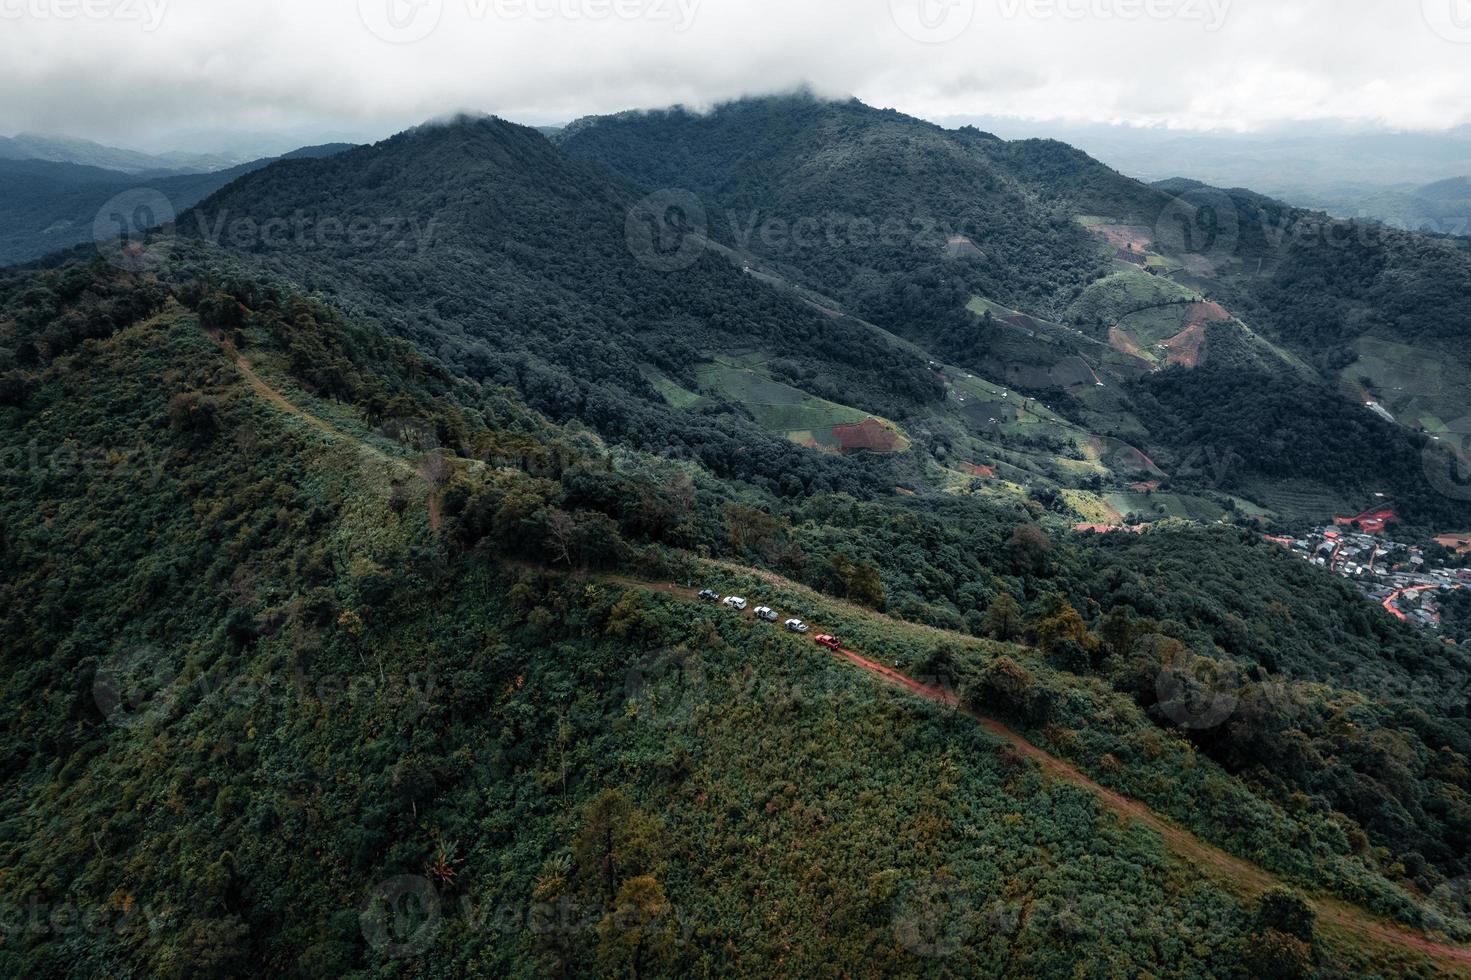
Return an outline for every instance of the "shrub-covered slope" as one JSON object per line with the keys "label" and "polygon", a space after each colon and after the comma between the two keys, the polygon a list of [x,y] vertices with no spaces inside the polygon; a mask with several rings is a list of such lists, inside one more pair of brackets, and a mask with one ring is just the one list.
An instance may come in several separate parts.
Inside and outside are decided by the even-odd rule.
{"label": "shrub-covered slope", "polygon": [[[863,651],[946,685],[1097,778],[1303,889],[1324,890],[1419,927],[1464,937],[1455,903],[1466,784],[1464,717],[1432,698],[1403,715],[1354,701],[1315,660],[1302,658],[1306,715],[1260,729],[1251,711],[1282,689],[1243,677],[1226,716],[1248,737],[1356,759],[1364,777],[1426,801],[1403,819],[1428,842],[1412,860],[1404,823],[1358,823],[1357,799],[1311,784],[1319,767],[1231,775],[1195,747],[1232,764],[1239,736],[1210,727],[1158,677],[1193,677],[1201,662],[1247,661],[1254,649],[1184,597],[1200,589],[1223,600],[1232,587],[1184,561],[1163,578],[1150,564],[1176,547],[1233,556],[1246,576],[1306,576],[1267,550],[1156,531],[1124,551],[1048,537],[1015,510],[955,499],[935,514],[909,503],[822,496],[799,506],[697,467],[634,455],[548,424],[506,391],[456,378],[403,344],[311,300],[242,276],[237,265],[182,249],[163,276],[130,277],[98,264],[9,279],[0,288],[5,480],[0,500],[6,761],[0,856],[9,928],[0,955],[5,972],[36,976],[459,975],[917,974],[1230,976],[1274,970],[1425,972],[1409,944],[1366,939],[1327,917],[1314,929],[1301,901],[1200,871],[1155,832],[1120,822],[1092,789],[1034,765],[965,717],[881,685],[802,640],[622,576],[710,579],[842,631]],[[1320,576],[1297,586],[1333,627],[1369,638],[1335,586]],[[876,615],[883,604],[917,617],[975,611],[985,643]],[[1387,631],[1411,678],[1427,648],[1410,632]],[[1264,596],[1245,595],[1236,611],[1256,623]],[[1282,671],[1294,648],[1263,636]],[[778,568],[820,587],[817,594],[772,576]],[[767,568],[706,563],[699,550]]]}

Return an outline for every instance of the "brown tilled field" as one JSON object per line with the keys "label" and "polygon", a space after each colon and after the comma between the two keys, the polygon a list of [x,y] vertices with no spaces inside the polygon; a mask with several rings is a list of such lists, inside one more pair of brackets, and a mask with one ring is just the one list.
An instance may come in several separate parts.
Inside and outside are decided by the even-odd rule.
{"label": "brown tilled field", "polygon": [[834,426],[832,432],[843,453],[862,451],[885,453],[901,452],[906,447],[902,435],[873,418],[869,418],[860,423]]}
{"label": "brown tilled field", "polygon": [[1144,251],[1154,240],[1154,229],[1146,226],[1115,224],[1104,224],[1090,227],[1089,231],[1109,244],[1119,249],[1126,250],[1132,248],[1137,251]]}
{"label": "brown tilled field", "polygon": [[1127,355],[1140,358],[1144,356],[1142,351],[1138,344],[1128,332],[1118,326],[1110,327],[1109,336],[1109,343],[1116,350]]}
{"label": "brown tilled field", "polygon": [[1233,317],[1220,303],[1210,301],[1191,304],[1187,311],[1188,320],[1192,325],[1197,324],[1205,325],[1215,322],[1232,321]]}
{"label": "brown tilled field", "polygon": [[1198,366],[1202,359],[1206,343],[1206,327],[1196,322],[1180,333],[1162,343],[1161,347],[1168,351],[1167,364],[1193,368]]}

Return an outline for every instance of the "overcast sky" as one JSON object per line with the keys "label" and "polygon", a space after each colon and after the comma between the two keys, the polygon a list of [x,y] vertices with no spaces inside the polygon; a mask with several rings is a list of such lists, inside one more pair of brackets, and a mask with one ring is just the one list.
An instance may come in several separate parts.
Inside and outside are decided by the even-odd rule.
{"label": "overcast sky", "polygon": [[533,123],[563,121],[585,114],[676,103],[699,104],[808,83],[822,94],[847,94],[931,119],[982,115],[1246,130],[1311,120],[1343,122],[1353,127],[1442,129],[1471,121],[1471,0],[0,0],[0,133],[52,132],[147,148],[217,142],[228,132],[373,138],[458,109],[482,110]]}

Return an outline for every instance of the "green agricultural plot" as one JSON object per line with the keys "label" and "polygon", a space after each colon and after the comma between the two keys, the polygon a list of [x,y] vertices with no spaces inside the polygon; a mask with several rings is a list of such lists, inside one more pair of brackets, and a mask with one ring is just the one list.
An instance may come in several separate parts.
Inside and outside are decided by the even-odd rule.
{"label": "green agricultural plot", "polygon": [[1342,377],[1347,384],[1358,386],[1363,378],[1368,378],[1372,392],[1401,423],[1434,434],[1442,434],[1449,428],[1444,419],[1458,419],[1471,414],[1471,365],[1450,353],[1423,346],[1415,346],[1364,335],[1353,344],[1360,359],[1343,370]]}
{"label": "green agricultural plot", "polygon": [[746,407],[764,428],[779,431],[827,427],[843,424],[861,422],[870,416],[862,411],[818,398],[748,369],[735,368],[720,362],[700,367],[698,372],[702,386]]}
{"label": "green agricultural plot", "polygon": [[1076,323],[1114,325],[1125,316],[1147,308],[1176,303],[1196,302],[1201,299],[1200,294],[1165,278],[1151,275],[1137,268],[1132,267],[1097,281],[1088,286],[1068,310],[1068,321]]}
{"label": "green agricultural plot", "polygon": [[1270,519],[1277,516],[1273,511],[1258,504],[1237,496],[1232,496],[1228,499],[1233,501],[1239,511],[1249,517],[1261,519]]}
{"label": "green agricultural plot", "polygon": [[1147,353],[1154,353],[1147,349],[1175,336],[1190,325],[1193,304],[1178,303],[1170,305],[1148,308],[1125,315],[1117,322],[1117,326],[1126,330]]}
{"label": "green agricultural plot", "polygon": [[966,309],[979,316],[989,312],[996,318],[1017,315],[1017,311],[1012,310],[1000,304],[980,296],[974,296],[967,304]]}
{"label": "green agricultural plot", "polygon": [[1247,489],[1251,496],[1288,521],[1320,521],[1331,515],[1357,513],[1363,508],[1321,486],[1301,481],[1284,481],[1277,483],[1264,483]]}
{"label": "green agricultural plot", "polygon": [[1124,515],[1115,509],[1103,496],[1086,491],[1067,489],[1062,491],[1063,498],[1071,509],[1084,521],[1089,523],[1112,524],[1119,523]]}
{"label": "green agricultural plot", "polygon": [[671,407],[678,409],[689,409],[698,405],[704,400],[702,396],[683,388],[652,367],[644,366],[643,371],[645,377]]}
{"label": "green agricultural plot", "polygon": [[1433,435],[1443,435],[1449,431],[1449,426],[1441,419],[1432,412],[1427,411],[1420,414],[1419,419],[1422,427],[1429,433]]}
{"label": "green agricultural plot", "polygon": [[1191,520],[1203,523],[1215,523],[1226,515],[1226,511],[1217,504],[1199,497],[1167,492],[1149,494],[1130,492],[1111,492],[1104,495],[1104,500],[1109,506],[1123,514],[1134,514],[1149,520],[1172,518]]}
{"label": "green agricultural plot", "polygon": [[701,388],[746,408],[762,429],[782,434],[793,442],[829,451],[839,451],[855,448],[851,439],[845,443],[843,433],[833,431],[838,427],[870,425],[875,431],[882,430],[879,441],[886,444],[877,451],[902,452],[912,444],[899,426],[858,409],[825,400],[773,379],[754,366],[757,362],[751,354],[723,357],[697,368]]}

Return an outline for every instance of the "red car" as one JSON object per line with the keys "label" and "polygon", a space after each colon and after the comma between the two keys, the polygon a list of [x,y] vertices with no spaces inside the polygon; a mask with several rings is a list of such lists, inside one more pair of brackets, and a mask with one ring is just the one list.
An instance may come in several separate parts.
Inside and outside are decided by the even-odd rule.
{"label": "red car", "polygon": [[827,635],[817,635],[814,639],[817,644],[835,651],[841,648],[841,641],[838,637]]}

